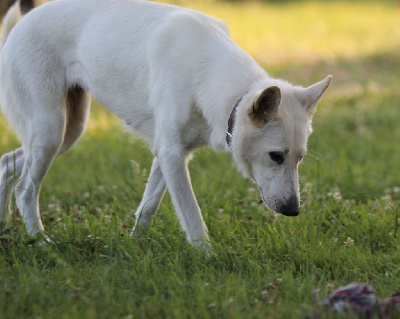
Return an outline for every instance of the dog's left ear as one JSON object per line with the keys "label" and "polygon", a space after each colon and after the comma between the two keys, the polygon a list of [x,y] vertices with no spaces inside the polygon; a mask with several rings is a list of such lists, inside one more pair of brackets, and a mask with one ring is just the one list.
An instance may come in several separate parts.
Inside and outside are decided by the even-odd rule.
{"label": "dog's left ear", "polygon": [[281,91],[279,87],[275,86],[272,86],[267,88],[263,91],[254,102],[246,111],[246,113],[249,117],[253,125],[259,128],[263,127],[267,122],[275,116],[278,110],[279,106],[281,102]]}
{"label": "dog's left ear", "polygon": [[332,79],[332,78],[331,74],[323,80],[307,88],[302,92],[303,96],[302,101],[305,106],[310,117],[312,116],[316,109],[316,106],[319,101],[326,90],[329,86]]}

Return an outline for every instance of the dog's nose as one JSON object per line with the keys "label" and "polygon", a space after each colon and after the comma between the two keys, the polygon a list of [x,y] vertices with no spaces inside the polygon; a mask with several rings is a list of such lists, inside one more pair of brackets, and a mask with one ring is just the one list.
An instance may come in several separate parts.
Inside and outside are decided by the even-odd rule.
{"label": "dog's nose", "polygon": [[282,205],[280,212],[285,216],[298,216],[300,212],[299,201],[297,197],[296,196],[292,196],[286,203]]}

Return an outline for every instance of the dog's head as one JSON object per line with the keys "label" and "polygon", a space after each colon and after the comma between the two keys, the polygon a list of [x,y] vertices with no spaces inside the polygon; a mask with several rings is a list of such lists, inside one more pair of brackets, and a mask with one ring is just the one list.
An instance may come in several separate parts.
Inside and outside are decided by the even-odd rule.
{"label": "dog's head", "polygon": [[284,81],[275,80],[267,85],[260,84],[244,96],[238,106],[232,141],[232,151],[235,162],[242,173],[256,182],[260,191],[263,201],[272,210],[287,216],[297,216],[299,213],[300,199],[298,175],[298,167],[307,151],[307,140],[312,131],[311,121],[316,105],[329,85],[332,77],[329,76],[322,81],[307,88],[295,87]]}

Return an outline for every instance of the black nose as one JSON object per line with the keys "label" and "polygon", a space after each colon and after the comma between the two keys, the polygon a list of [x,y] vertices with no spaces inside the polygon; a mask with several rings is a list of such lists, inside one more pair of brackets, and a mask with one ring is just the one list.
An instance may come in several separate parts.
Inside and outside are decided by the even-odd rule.
{"label": "black nose", "polygon": [[298,216],[300,212],[299,201],[296,196],[292,196],[287,202],[283,204],[280,210],[281,213],[285,216]]}

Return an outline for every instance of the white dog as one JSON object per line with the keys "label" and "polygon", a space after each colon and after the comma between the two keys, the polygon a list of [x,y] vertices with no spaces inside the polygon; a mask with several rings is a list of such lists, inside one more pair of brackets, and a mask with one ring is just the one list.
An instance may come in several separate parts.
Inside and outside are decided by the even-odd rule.
{"label": "white dog", "polygon": [[331,76],[307,88],[293,86],[287,82],[271,78],[254,60],[231,40],[227,26],[217,19],[195,11],[165,4],[136,0],[58,0],[46,4],[32,11],[21,19],[18,4],[11,8],[3,21],[2,48],[0,63],[0,103],[4,114],[21,139],[22,148],[1,156],[0,221],[14,188],[17,205],[23,217],[27,231],[31,235],[44,230],[39,213],[38,202],[41,184],[55,157],[69,150],[85,130],[89,111],[91,94],[139,135],[149,142],[154,159],[142,201],[137,209],[135,229],[149,226],[151,219],[156,213],[167,187],[170,193],[182,227],[191,243],[203,246],[208,240],[208,232],[192,189],[187,166],[189,155],[197,148],[208,145],[214,150],[231,151],[238,168],[245,176],[256,182],[266,204],[271,210],[289,216],[299,215],[299,197],[298,166],[306,151],[307,139],[311,132],[311,118],[318,102],[330,83]]}

